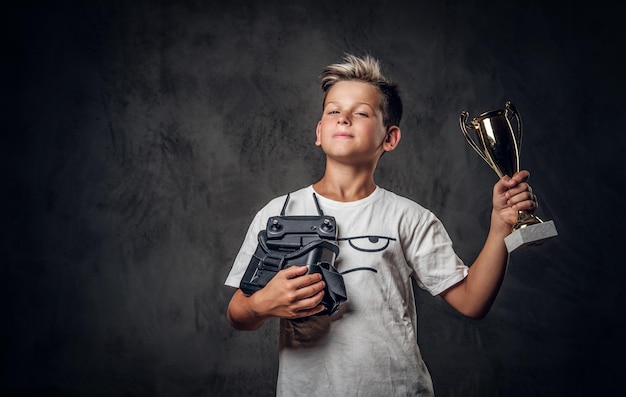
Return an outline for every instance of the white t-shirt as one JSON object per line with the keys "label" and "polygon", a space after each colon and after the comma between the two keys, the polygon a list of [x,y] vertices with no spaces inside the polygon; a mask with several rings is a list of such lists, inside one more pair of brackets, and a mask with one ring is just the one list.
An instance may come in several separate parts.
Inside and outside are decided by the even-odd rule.
{"label": "white t-shirt", "polygon": [[[433,295],[437,295],[466,277],[468,269],[453,251],[452,243],[444,227],[434,214],[413,201],[379,187],[369,196],[355,202],[337,202],[316,194],[323,213],[336,218],[340,251],[334,266],[343,274],[348,299],[333,316],[315,316],[298,320],[280,320],[280,346],[277,396],[433,396],[432,382],[417,344],[417,317],[411,280],[412,276],[419,286]],[[259,211],[252,222],[225,284],[237,288],[257,245],[257,233],[265,228],[268,217],[279,215],[287,196],[282,196],[271,201]],[[285,215],[317,215],[312,185],[291,194]]]}

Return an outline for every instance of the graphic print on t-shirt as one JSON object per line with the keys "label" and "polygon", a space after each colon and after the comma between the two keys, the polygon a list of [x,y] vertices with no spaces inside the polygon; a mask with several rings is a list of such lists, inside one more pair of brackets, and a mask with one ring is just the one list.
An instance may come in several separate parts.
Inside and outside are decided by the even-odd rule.
{"label": "graphic print on t-shirt", "polygon": [[[391,241],[396,241],[396,238],[376,235],[363,235],[365,236],[348,237],[338,238],[337,241],[347,241],[351,248],[361,252],[370,253],[374,253],[384,251],[389,245]],[[343,275],[351,272],[363,270],[370,271],[377,273],[377,269],[370,267],[355,267],[357,268],[348,269],[342,272]]]}

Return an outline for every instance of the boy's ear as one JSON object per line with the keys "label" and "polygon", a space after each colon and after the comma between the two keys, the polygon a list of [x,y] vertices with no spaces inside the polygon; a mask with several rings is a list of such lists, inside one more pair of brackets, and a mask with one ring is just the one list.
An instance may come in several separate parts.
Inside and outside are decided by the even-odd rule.
{"label": "boy's ear", "polygon": [[397,126],[392,126],[387,129],[387,134],[383,143],[383,148],[387,151],[392,151],[397,147],[399,142],[401,138],[401,129]]}
{"label": "boy's ear", "polygon": [[316,128],[316,138],[315,145],[317,146],[321,146],[320,133],[320,131],[321,121],[319,121]]}

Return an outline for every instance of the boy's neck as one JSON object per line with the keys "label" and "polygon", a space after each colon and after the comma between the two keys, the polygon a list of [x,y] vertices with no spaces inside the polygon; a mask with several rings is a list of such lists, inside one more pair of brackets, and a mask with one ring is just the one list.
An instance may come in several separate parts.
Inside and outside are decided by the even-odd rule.
{"label": "boy's neck", "polygon": [[318,182],[313,185],[314,190],[319,194],[329,199],[342,202],[347,202],[356,201],[367,197],[373,193],[376,188],[376,185],[373,176],[373,169],[355,169],[351,167],[347,168],[339,169],[327,166],[324,176]]}

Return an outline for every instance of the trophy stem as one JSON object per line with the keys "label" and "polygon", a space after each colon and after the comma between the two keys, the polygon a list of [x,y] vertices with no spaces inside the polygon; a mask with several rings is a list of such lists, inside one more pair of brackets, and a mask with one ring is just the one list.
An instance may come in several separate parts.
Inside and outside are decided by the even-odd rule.
{"label": "trophy stem", "polygon": [[513,230],[517,230],[528,226],[538,224],[543,222],[539,217],[526,211],[518,211],[518,218],[517,222],[513,226]]}

